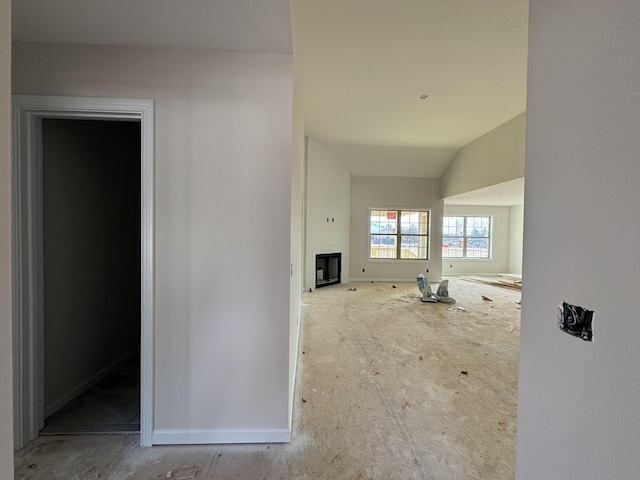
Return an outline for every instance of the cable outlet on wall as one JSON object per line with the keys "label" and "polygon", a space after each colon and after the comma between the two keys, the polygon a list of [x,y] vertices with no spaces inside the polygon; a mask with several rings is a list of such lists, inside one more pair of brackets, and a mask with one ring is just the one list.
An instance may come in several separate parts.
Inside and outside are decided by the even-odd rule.
{"label": "cable outlet on wall", "polygon": [[365,268],[363,268],[362,270],[363,274],[365,272]]}

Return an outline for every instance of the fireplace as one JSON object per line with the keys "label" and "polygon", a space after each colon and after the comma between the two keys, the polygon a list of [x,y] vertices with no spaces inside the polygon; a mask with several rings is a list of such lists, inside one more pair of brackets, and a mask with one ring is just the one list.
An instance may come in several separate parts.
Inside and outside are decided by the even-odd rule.
{"label": "fireplace", "polygon": [[316,254],[316,288],[320,288],[325,286],[337,284],[341,283],[341,253],[332,253],[328,254]]}

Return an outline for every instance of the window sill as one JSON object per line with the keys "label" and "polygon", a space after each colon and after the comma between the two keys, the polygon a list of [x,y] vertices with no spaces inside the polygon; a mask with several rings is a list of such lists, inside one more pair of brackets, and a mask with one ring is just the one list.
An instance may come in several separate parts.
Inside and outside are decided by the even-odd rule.
{"label": "window sill", "polygon": [[384,263],[407,264],[422,264],[427,263],[429,264],[434,263],[429,259],[374,259],[370,258],[366,261],[369,263]]}
{"label": "window sill", "polygon": [[489,262],[495,260],[492,258],[470,258],[450,257],[442,257],[442,260],[445,261],[451,262],[452,261],[469,262],[473,261],[474,262]]}

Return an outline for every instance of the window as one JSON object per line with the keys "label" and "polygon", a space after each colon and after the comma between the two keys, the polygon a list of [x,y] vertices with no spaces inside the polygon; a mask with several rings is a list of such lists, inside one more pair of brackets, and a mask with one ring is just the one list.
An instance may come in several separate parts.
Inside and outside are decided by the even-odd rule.
{"label": "window", "polygon": [[450,258],[490,258],[491,234],[491,217],[487,216],[445,216],[443,219],[443,257]]}
{"label": "window", "polygon": [[370,238],[369,259],[428,259],[429,211],[388,210],[384,209],[371,209],[369,225]]}

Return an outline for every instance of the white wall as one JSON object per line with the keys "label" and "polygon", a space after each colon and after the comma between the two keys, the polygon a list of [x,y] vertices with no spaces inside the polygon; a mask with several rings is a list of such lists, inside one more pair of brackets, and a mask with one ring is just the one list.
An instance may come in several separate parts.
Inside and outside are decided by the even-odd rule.
{"label": "white wall", "polygon": [[291,261],[289,348],[289,406],[288,415],[291,429],[298,350],[301,314],[301,296],[303,288],[304,236],[304,213],[305,177],[305,146],[303,100],[302,69],[302,60],[299,55],[294,55],[293,66],[294,83],[293,88],[293,147],[291,181]]}
{"label": "white wall", "polygon": [[522,177],[524,173],[526,113],[522,113],[460,149],[440,180],[440,188],[442,199]]}
{"label": "white wall", "polygon": [[0,478],[13,478],[13,446],[12,355],[12,327],[11,310],[12,306],[11,271],[11,156],[10,139],[11,135],[10,88],[11,70],[10,66],[11,52],[11,1],[3,0],[0,4]]}
{"label": "white wall", "polygon": [[316,272],[315,261],[316,254],[331,253],[341,253],[341,278],[342,282],[347,282],[349,274],[349,207],[350,173],[329,151],[324,145],[312,138],[308,138],[307,145],[307,212],[305,289],[315,289]]}
{"label": "white wall", "polygon": [[[414,281],[417,275],[429,269],[429,280],[440,281],[442,274],[442,228],[443,202],[439,194],[439,179],[423,178],[351,176],[350,228],[350,251],[349,278],[354,281],[373,280],[404,281]],[[384,208],[431,209],[430,254],[430,261],[397,260],[385,261],[368,259],[369,251],[369,209],[375,207]]]}
{"label": "white wall", "polygon": [[[525,179],[524,276],[521,341],[517,457],[518,480],[556,480],[637,479],[640,471],[639,443],[640,439],[640,371],[638,301],[640,281],[640,251],[636,247],[640,233],[640,160],[640,97],[639,80],[640,6],[636,1],[604,2],[600,0],[573,2],[531,0],[528,84],[527,154]],[[588,343],[559,331],[556,325],[556,309],[563,300],[594,310],[594,343]]]}
{"label": "white wall", "polygon": [[287,438],[289,424],[290,278],[292,135],[292,56],[33,44],[14,45],[13,93],[136,98],[150,98],[156,101],[155,240],[155,342],[154,443],[247,441]]}
{"label": "white wall", "polygon": [[508,273],[522,273],[523,247],[524,209],[524,205],[516,205],[511,207],[510,208],[510,241],[509,246]]}
{"label": "white wall", "polygon": [[443,258],[442,274],[446,276],[472,274],[490,274],[507,273],[510,245],[510,208],[493,206],[466,206],[444,205],[444,216],[467,215],[492,216],[493,220],[492,233],[492,255],[490,259],[477,260],[465,259],[453,259]]}

